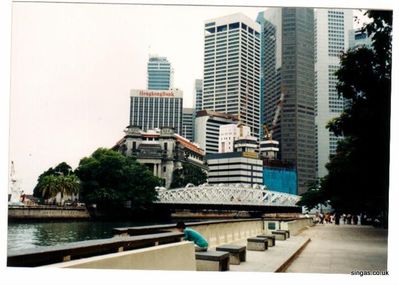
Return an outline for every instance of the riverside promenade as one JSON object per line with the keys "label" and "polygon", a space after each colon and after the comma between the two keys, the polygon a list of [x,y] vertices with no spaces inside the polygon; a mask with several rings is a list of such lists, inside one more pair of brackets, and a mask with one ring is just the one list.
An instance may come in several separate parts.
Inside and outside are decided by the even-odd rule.
{"label": "riverside promenade", "polygon": [[311,240],[300,254],[299,253],[289,266],[283,272],[298,273],[330,273],[349,274],[353,271],[387,271],[387,245],[388,231],[385,229],[375,228],[371,226],[323,224],[319,224],[302,232],[298,237],[306,238],[310,238]]}

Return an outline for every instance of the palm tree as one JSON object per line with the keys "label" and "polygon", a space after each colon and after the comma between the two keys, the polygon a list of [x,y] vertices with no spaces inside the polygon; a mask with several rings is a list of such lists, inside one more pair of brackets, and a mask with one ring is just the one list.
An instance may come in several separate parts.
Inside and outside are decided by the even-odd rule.
{"label": "palm tree", "polygon": [[78,194],[80,189],[80,181],[75,174],[65,175],[47,175],[43,177],[37,187],[40,192],[44,200],[49,199],[55,197],[59,193],[61,193],[61,204],[63,204],[65,195],[71,196],[73,194]]}
{"label": "palm tree", "polygon": [[43,177],[37,187],[38,187],[38,191],[40,192],[44,200],[49,199],[55,197],[60,190],[59,176],[53,175],[48,175],[44,177]]}
{"label": "palm tree", "polygon": [[[78,177],[74,174],[69,174],[71,175],[64,176],[60,176],[60,178],[62,178],[60,182],[61,186],[61,200],[66,195],[70,196],[74,194],[78,194],[80,190],[80,181]],[[64,202],[62,201],[61,201],[62,203]]]}

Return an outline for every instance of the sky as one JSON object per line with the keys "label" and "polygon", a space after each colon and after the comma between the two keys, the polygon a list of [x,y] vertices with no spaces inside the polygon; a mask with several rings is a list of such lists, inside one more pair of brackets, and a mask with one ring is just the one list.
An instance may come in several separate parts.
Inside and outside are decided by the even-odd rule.
{"label": "sky", "polygon": [[[64,161],[76,168],[81,157],[90,155],[99,147],[111,147],[124,135],[123,130],[129,123],[129,90],[146,87],[146,65],[149,53],[155,53],[168,58],[174,67],[175,87],[184,90],[184,106],[191,106],[195,79],[202,78],[203,39],[203,22],[208,19],[240,11],[254,19],[261,8],[135,6],[126,5],[27,3],[0,1],[0,29],[1,33],[0,56],[0,94],[1,160],[0,178],[3,194],[8,190],[9,162],[14,161],[17,176],[25,193],[31,193],[38,177],[42,172]],[[255,0],[251,1],[188,1],[183,3],[191,2],[257,5],[299,5],[312,7],[319,5],[334,7],[392,7],[398,12],[397,1],[380,0],[292,1]],[[200,278],[191,280],[196,284],[212,281],[227,283],[226,279],[243,283],[247,280],[240,275],[213,276],[207,279]],[[8,270],[6,275],[17,281],[24,274],[38,277],[28,280],[33,284],[46,282],[40,275],[45,271],[15,272]],[[398,159],[391,158],[391,189],[397,189]],[[392,145],[398,145],[397,125],[398,112],[392,112]],[[70,276],[58,271],[57,284],[70,284]],[[96,284],[109,284],[109,279],[101,278],[105,272],[97,272]],[[397,58],[394,57],[393,78],[397,78]],[[347,277],[331,276],[335,283],[347,280]],[[390,253],[396,243],[390,232]],[[1,223],[7,216],[5,208],[1,208]],[[127,272],[118,272],[120,278],[131,278]],[[391,206],[390,217],[397,217],[397,210]],[[393,110],[397,105],[397,98],[392,96]],[[394,79],[393,94],[397,94],[397,85]],[[354,285],[366,279],[352,279]],[[394,21],[394,37],[399,25]],[[136,276],[146,277],[144,273],[135,272]],[[300,281],[295,276],[290,280],[296,283]],[[399,54],[395,44],[393,54]],[[391,191],[391,202],[393,196],[397,192]],[[4,239],[2,249],[7,247]],[[6,229],[3,222],[0,230]],[[151,2],[169,2],[160,0]],[[175,275],[171,280],[177,281]],[[188,277],[182,273],[183,278]]]}
{"label": "sky", "polygon": [[145,89],[147,82],[146,65],[150,53],[167,57],[174,69],[174,87],[183,90],[185,107],[192,107],[193,101],[195,79],[202,78],[203,62],[203,24],[205,20],[234,13],[241,12],[253,19],[266,8],[234,7],[211,7],[120,5],[102,5],[46,3],[22,3],[13,3],[12,10],[10,127],[10,161],[14,161],[16,174],[24,193],[32,193],[38,177],[42,172],[64,161],[74,169],[78,166],[80,159],[91,154],[99,147],[111,147],[124,135],[123,130],[129,123],[129,90],[134,89]]}

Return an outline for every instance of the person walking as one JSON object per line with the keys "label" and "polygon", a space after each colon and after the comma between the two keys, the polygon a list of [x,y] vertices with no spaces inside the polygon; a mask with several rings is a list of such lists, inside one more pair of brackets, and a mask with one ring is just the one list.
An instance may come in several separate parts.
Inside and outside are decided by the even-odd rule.
{"label": "person walking", "polygon": [[335,215],[335,224],[338,225],[340,224],[340,217],[341,219],[339,212],[336,212]]}

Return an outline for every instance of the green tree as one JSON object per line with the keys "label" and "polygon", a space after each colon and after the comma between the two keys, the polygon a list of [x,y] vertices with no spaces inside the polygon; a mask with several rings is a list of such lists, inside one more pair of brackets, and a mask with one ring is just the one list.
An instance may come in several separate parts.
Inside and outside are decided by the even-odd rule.
{"label": "green tree", "polygon": [[365,47],[358,47],[349,50],[341,56],[341,65],[336,74],[338,79],[337,92],[350,103],[341,116],[330,121],[326,127],[336,135],[344,138],[338,142],[336,154],[331,156],[329,162],[326,166],[328,173],[321,183],[321,189],[324,193],[325,199],[329,199],[331,204],[335,209],[346,212],[358,212],[363,211],[376,215],[382,213],[386,218],[388,211],[390,118],[391,78],[391,61],[392,11],[368,11],[366,14],[373,20],[363,28],[372,38],[372,49]]}
{"label": "green tree", "polygon": [[306,192],[301,195],[301,200],[296,204],[299,206],[304,206],[309,211],[317,207],[321,204],[326,206],[327,205],[326,201],[328,200],[325,191],[321,189],[322,178],[311,183],[310,184],[307,192]]}
{"label": "green tree", "polygon": [[207,176],[205,172],[199,167],[186,162],[184,162],[182,166],[182,168],[174,170],[172,178],[172,180],[170,188],[177,188],[184,187],[189,183],[191,183],[195,185],[199,185],[205,183],[207,180]]}
{"label": "green tree", "polygon": [[157,198],[156,195],[155,187],[161,185],[161,180],[153,175],[145,166],[140,164],[133,158],[125,156],[115,151],[103,148],[98,148],[90,157],[86,157],[81,160],[78,167],[75,172],[76,172],[81,181],[81,198],[87,203],[95,203],[101,208],[111,208],[114,206],[119,206],[126,201],[131,201],[133,209],[141,209],[147,207]]}
{"label": "green tree", "polygon": [[36,187],[37,189],[37,193],[40,193],[40,198],[47,199],[55,197],[61,190],[61,186],[59,182],[58,176],[50,174],[50,175],[43,176],[42,178]]}
{"label": "green tree", "polygon": [[[56,178],[61,175],[66,176],[68,176],[72,174],[73,174],[72,168],[65,162],[60,162],[56,167],[52,168],[52,167],[42,173],[38,178],[38,182],[33,191],[33,196],[39,198],[44,198],[44,196],[48,197],[48,193],[44,194],[42,193],[43,189],[43,185],[47,184],[51,184],[55,182],[56,181],[60,182],[60,180]],[[53,176],[49,178],[45,178],[49,176]],[[57,193],[53,194],[56,195]]]}
{"label": "green tree", "polygon": [[36,188],[37,188],[37,193],[41,193],[41,198],[46,200],[55,197],[59,193],[61,193],[61,204],[63,204],[64,197],[67,195],[78,194],[80,189],[80,181],[76,175],[72,174],[66,176],[62,175],[56,175],[50,174],[42,177]]}

